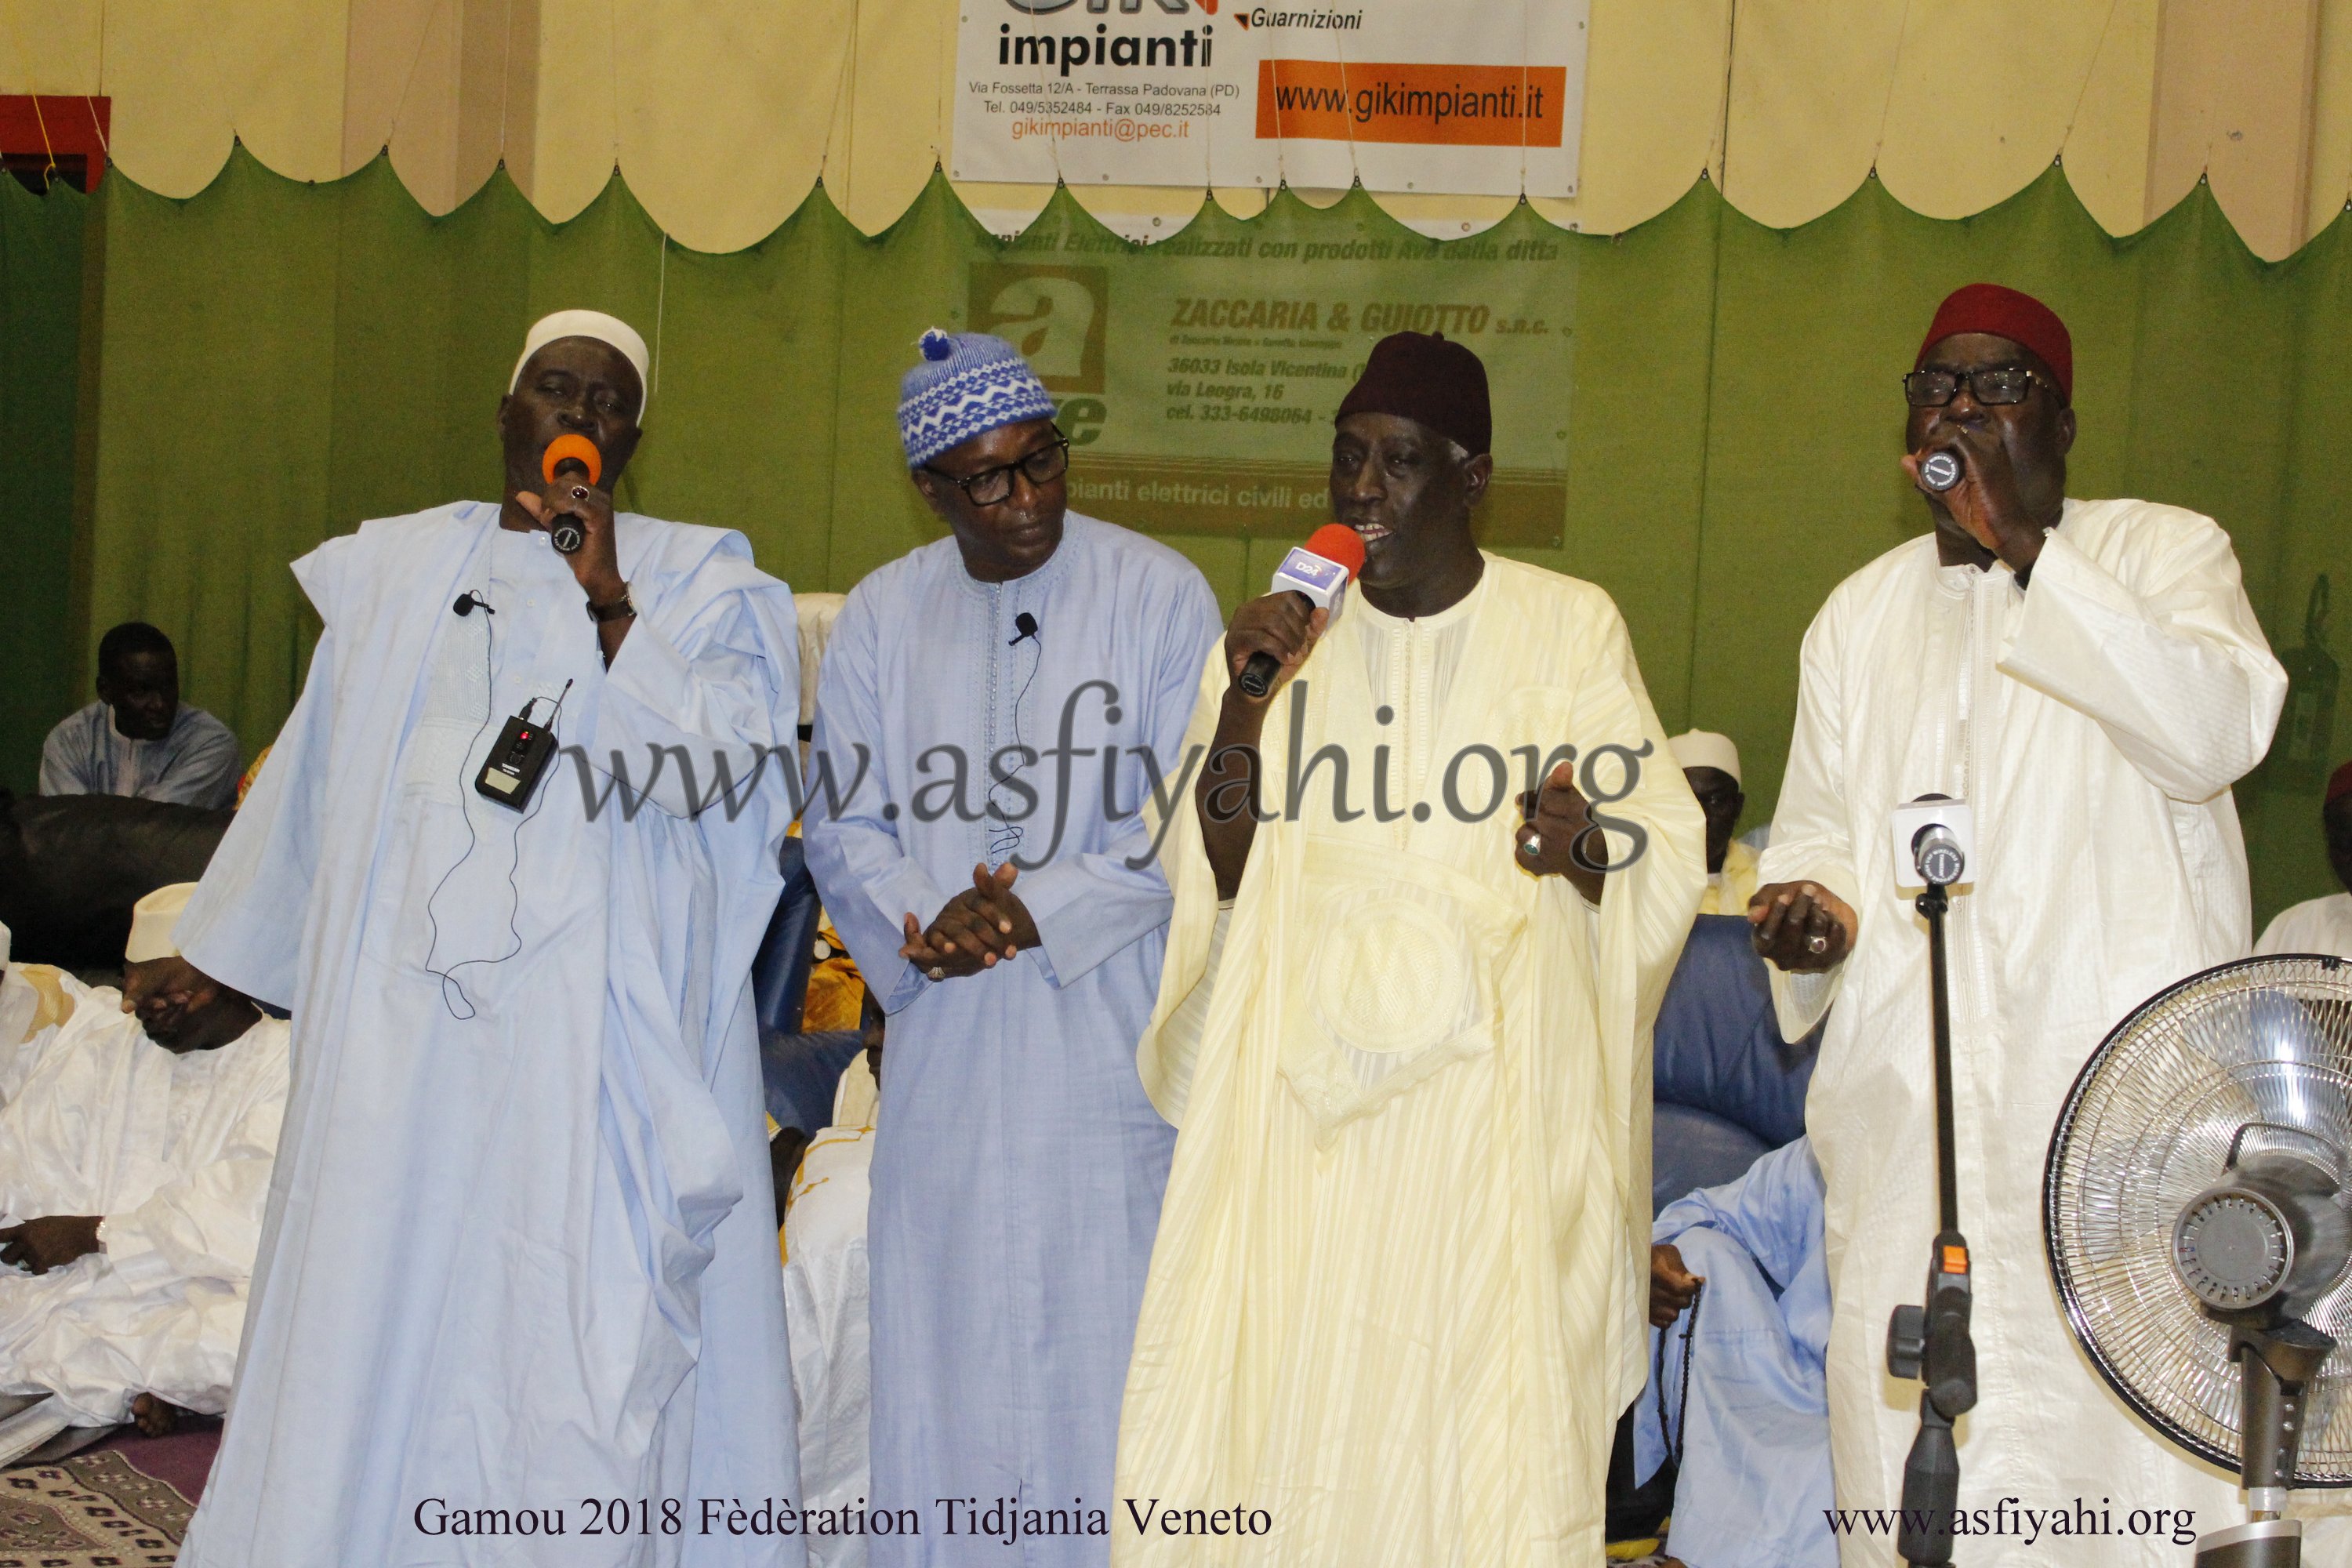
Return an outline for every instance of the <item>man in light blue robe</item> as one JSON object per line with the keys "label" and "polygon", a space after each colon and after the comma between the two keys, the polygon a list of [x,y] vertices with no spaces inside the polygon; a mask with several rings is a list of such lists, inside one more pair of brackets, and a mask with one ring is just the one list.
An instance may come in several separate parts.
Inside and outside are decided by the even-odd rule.
{"label": "man in light blue robe", "polygon": [[143,622],[127,622],[110,628],[100,640],[97,655],[99,700],[59,721],[45,738],[38,790],[44,795],[111,795],[215,809],[234,805],[239,773],[239,747],[235,734],[215,716],[180,700],[176,651],[165,633]]}
{"label": "man in light blue robe", "polygon": [[1801,1139],[1766,1154],[1735,1182],[1693,1193],[1663,1209],[1653,1223],[1652,1323],[1653,1368],[1664,1338],[1663,1377],[1655,1370],[1635,1409],[1635,1476],[1649,1479],[1672,1452],[1679,1463],[1666,1552],[1689,1568],[1835,1568],[1839,1557],[1826,1512],[1833,1506],[1825,1363],[1832,1306],[1823,1241],[1824,1186],[1808,1139]]}
{"label": "man in light blue robe", "polygon": [[[1155,1003],[1171,900],[1140,809],[1159,769],[1165,800],[1186,799],[1180,748],[1203,660],[1223,627],[1201,574],[1169,548],[1066,510],[1066,452],[1043,387],[1009,343],[980,335],[931,332],[899,414],[913,479],[952,533],[873,573],[849,595],[825,650],[812,763],[845,784],[868,762],[863,785],[831,816],[813,803],[803,833],[826,909],[891,1018],[870,1204],[873,1503],[922,1508],[927,1533],[872,1541],[876,1568],[918,1563],[1105,1563],[1118,1406],[1174,1138],[1139,1083],[1134,1048]],[[1007,1546],[933,1502],[1011,1500],[1048,1533]]]}
{"label": "man in light blue robe", "polygon": [[[793,1498],[798,1476],[748,965],[780,889],[775,851],[793,812],[777,763],[752,782],[757,758],[793,744],[798,658],[789,591],[755,569],[740,535],[613,512],[609,488],[637,445],[645,355],[637,334],[608,316],[569,310],[535,326],[499,417],[508,470],[504,503],[459,502],[334,538],[293,568],[325,625],[300,700],[179,927],[191,989],[218,981],[293,1009],[293,1081],[227,1432],[181,1563],[194,1568],[386,1568],[416,1564],[800,1564],[800,1538],[704,1532],[701,1500]],[[478,786],[510,714],[563,745],[526,802]],[[560,436],[584,436],[603,456],[603,478],[541,479],[541,454]],[[568,526],[584,537],[571,555],[552,545]]]}

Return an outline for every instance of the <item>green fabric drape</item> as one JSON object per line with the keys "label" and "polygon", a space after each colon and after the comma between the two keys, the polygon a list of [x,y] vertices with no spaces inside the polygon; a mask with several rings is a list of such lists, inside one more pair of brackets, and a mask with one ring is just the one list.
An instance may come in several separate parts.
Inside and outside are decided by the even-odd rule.
{"label": "green fabric drape", "polygon": [[[988,236],[940,180],[883,236],[859,236],[819,192],[761,246],[715,257],[669,244],[618,180],[573,221],[547,225],[501,175],[446,218],[424,216],[383,161],[331,185],[284,181],[239,153],[202,195],[172,202],[114,177],[103,185],[106,258],[89,529],[88,631],[59,678],[60,612],[25,573],[12,577],[15,646],[39,652],[47,687],[10,683],[11,717],[71,695],[98,629],[138,615],[180,641],[187,696],[236,725],[249,752],[267,742],[293,700],[314,627],[284,563],[360,521],[495,490],[492,414],[525,325],[544,310],[583,303],[621,312],[659,341],[646,442],[621,499],[641,511],[742,529],[766,567],[800,588],[839,588],[937,532],[906,482],[892,421],[898,380],[924,326],[964,323],[987,263],[1079,258],[1118,299],[1168,288],[1169,268],[1204,266],[1197,241],[1349,236],[1380,242],[1402,270],[1444,255],[1356,196],[1319,213],[1287,195],[1247,222],[1207,208],[1175,247],[1116,242],[1064,194],[1018,242]],[[1903,411],[1897,385],[1936,300],[1958,283],[1991,277],[2045,297],[2074,331],[2080,423],[2071,493],[2145,496],[2210,512],[2232,531],[2254,603],[2282,653],[2306,644],[2305,606],[2320,573],[2352,591],[2351,397],[2330,352],[2352,320],[2352,225],[2339,223],[2282,265],[2252,258],[2203,189],[2139,236],[2106,237],[2056,171],[2000,207],[1957,223],[1911,214],[1874,183],[1812,225],[1776,232],[1738,215],[1703,181],[1670,211],[1621,237],[1559,234],[1523,210],[1486,240],[1542,239],[1540,273],[1458,270],[1481,287],[1532,285],[1565,334],[1553,376],[1498,380],[1504,421],[1557,426],[1565,487],[1554,528],[1512,523],[1508,552],[1596,580],[1622,605],[1662,718],[1730,732],[1746,759],[1751,824],[1769,817],[1790,735],[1801,634],[1833,584],[1926,522],[1897,467]],[[2311,772],[2273,767],[2241,790],[2260,915],[2328,889]],[[10,309],[0,353],[13,428],[31,316],[70,326],[17,283],[20,249],[68,247],[63,219],[21,241],[33,204],[0,202]],[[1228,607],[1255,589],[1294,533],[1259,527],[1161,535],[1199,563]],[[0,521],[30,556],[61,562],[62,500]],[[1257,438],[1202,426],[1191,448],[1213,467]],[[1339,272],[1245,260],[1219,277],[1315,280]],[[21,775],[34,718],[12,719],[10,768]],[[12,442],[5,495],[39,487]],[[78,266],[50,256],[41,276],[65,278]],[[2330,743],[2352,752],[2352,720]]]}
{"label": "green fabric drape", "polygon": [[28,793],[35,785],[40,743],[49,727],[83,700],[72,635],[72,562],[84,222],[90,202],[60,182],[45,199],[11,178],[0,178],[0,553],[7,586],[0,592],[0,786]]}

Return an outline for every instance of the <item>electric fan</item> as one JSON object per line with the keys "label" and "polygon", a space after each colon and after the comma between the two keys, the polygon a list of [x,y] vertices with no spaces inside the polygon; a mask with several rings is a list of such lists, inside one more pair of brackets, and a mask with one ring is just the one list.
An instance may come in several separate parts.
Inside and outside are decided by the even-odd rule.
{"label": "electric fan", "polygon": [[2352,1352],[2336,1349],[2352,1332],[2352,965],[2336,958],[2289,955],[2233,962],[2180,982],[2139,1006],[2110,1033],[2079,1075],[2054,1129],[2044,1177],[2045,1240],[2058,1290],[2074,1332],[2106,1379],[2148,1426],[2195,1456],[2242,1474],[2252,1519],[2199,1540],[2197,1568],[2297,1568],[2301,1525],[2281,1518],[2288,1488],[2352,1485]]}

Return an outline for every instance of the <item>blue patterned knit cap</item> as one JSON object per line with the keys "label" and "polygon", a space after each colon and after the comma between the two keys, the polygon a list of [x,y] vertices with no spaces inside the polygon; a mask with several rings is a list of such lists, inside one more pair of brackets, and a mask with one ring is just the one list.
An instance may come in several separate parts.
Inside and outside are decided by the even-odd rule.
{"label": "blue patterned knit cap", "polygon": [[950,333],[934,327],[919,339],[922,358],[903,378],[898,417],[909,468],[919,468],[966,440],[1005,426],[1054,416],[1054,405],[1039,378],[1012,343],[993,335],[967,332]]}

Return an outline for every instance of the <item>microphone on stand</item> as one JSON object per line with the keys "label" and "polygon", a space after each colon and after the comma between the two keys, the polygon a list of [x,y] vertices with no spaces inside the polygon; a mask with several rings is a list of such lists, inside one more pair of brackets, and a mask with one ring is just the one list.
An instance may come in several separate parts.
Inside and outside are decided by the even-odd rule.
{"label": "microphone on stand", "polygon": [[[552,488],[566,470],[576,470],[585,475],[586,486],[574,485],[571,499],[575,501],[586,500],[589,487],[596,486],[601,479],[603,464],[601,450],[587,437],[569,432],[550,442],[542,456],[541,469],[544,481]],[[551,540],[557,552],[567,555],[577,552],[585,543],[585,527],[572,514],[559,514],[550,524]]]}
{"label": "microphone on stand", "polygon": [[[1313,608],[1328,609],[1334,622],[1343,610],[1347,588],[1364,565],[1365,545],[1354,530],[1339,523],[1326,523],[1302,546],[1293,547],[1274,574],[1270,592],[1292,592],[1306,599]],[[1262,650],[1250,657],[1236,683],[1251,698],[1265,698],[1280,671],[1280,659]]]}

